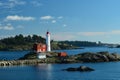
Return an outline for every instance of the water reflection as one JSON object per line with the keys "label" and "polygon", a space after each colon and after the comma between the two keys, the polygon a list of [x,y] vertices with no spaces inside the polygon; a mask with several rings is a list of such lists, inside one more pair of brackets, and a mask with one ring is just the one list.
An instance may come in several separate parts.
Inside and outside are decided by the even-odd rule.
{"label": "water reflection", "polygon": [[37,79],[46,80],[50,80],[52,77],[52,72],[51,74],[52,70],[52,65],[50,64],[39,64],[37,65],[36,66],[36,70],[37,74],[35,75],[39,78]]}

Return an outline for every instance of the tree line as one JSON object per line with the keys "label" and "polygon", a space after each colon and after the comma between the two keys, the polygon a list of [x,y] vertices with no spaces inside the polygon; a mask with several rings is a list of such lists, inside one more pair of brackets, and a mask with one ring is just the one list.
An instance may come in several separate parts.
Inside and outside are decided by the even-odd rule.
{"label": "tree line", "polygon": [[42,37],[37,35],[34,35],[30,36],[32,35],[24,36],[21,34],[18,35],[14,36],[16,37],[11,37],[5,38],[0,40],[0,50],[26,50],[31,49],[34,43],[36,42],[45,43],[45,38]]}
{"label": "tree line", "polygon": [[102,44],[99,44],[95,42],[85,41],[58,41],[61,43],[68,44],[72,46],[83,47],[89,47],[102,46]]}
{"label": "tree line", "polygon": [[[33,44],[37,42],[38,43],[44,43],[45,45],[45,41],[46,39],[40,36],[36,35],[32,35],[24,36],[21,34],[17,35],[13,37],[11,37],[5,38],[0,40],[0,50],[31,50],[33,46]],[[51,45],[52,49],[70,49],[86,46],[100,46],[100,44],[95,43],[97,42],[82,41],[57,41],[51,40]]]}

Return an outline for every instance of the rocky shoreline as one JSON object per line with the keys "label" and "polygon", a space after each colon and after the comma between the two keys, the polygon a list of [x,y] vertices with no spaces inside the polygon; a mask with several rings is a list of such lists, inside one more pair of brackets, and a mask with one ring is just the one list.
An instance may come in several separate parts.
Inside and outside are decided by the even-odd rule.
{"label": "rocky shoreline", "polygon": [[116,53],[102,52],[93,53],[89,52],[86,52],[84,53],[71,56],[71,59],[73,59],[77,62],[107,62],[116,61],[120,61],[120,55]]}
{"label": "rocky shoreline", "polygon": [[[49,54],[47,56],[49,57],[45,58],[48,59],[50,62],[55,63],[70,63],[85,62],[105,62],[116,61],[120,61],[120,54],[114,53],[110,53],[105,51],[103,52],[99,52],[95,53],[87,52],[74,55],[69,55],[65,57],[58,57],[58,52],[50,52],[46,53]],[[19,59],[21,60],[32,59],[36,59],[37,57],[38,56],[34,53],[30,53],[26,55],[23,57]],[[50,54],[52,56],[49,56]]]}
{"label": "rocky shoreline", "polygon": [[115,53],[103,52],[92,53],[90,52],[81,53],[76,55],[71,55],[64,57],[58,57],[58,52],[48,52],[47,55],[48,57],[44,59],[37,59],[37,54],[36,54],[32,52],[29,53],[17,60],[5,61],[0,61],[0,66],[6,66],[21,65],[29,65],[33,64],[33,65],[41,63],[61,63],[59,64],[66,63],[86,63],[93,62],[91,63],[102,62],[109,62],[116,61],[120,61],[120,55]]}

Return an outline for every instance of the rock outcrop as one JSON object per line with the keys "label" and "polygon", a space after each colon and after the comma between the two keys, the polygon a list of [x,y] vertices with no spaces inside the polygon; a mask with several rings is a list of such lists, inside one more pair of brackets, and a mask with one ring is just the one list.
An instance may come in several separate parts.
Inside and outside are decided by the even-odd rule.
{"label": "rock outcrop", "polygon": [[79,54],[68,57],[72,59],[75,58],[73,59],[77,62],[105,62],[116,61],[120,61],[120,55],[115,53],[111,53],[113,54],[106,52],[101,52],[93,53],[88,52],[80,54]]}
{"label": "rock outcrop", "polygon": [[[37,59],[37,54],[33,52],[31,52],[27,54],[19,59],[14,61],[15,60],[7,61],[0,61],[0,66],[4,66],[17,65],[25,65],[44,63],[78,63],[91,62],[95,62],[93,63],[98,62],[105,62],[116,61],[120,61],[120,55],[115,53],[109,54],[111,53],[106,52],[102,52],[92,53],[88,52],[80,54],[63,57],[59,57],[58,54],[58,52],[47,52],[46,55],[47,53],[47,58],[43,59]],[[85,66],[80,66],[82,67],[75,68],[71,68],[65,69],[68,71],[85,71],[94,70],[90,68]]]}
{"label": "rock outcrop", "polygon": [[91,68],[86,66],[81,66],[77,68],[75,68],[71,67],[66,69],[63,69],[63,71],[79,71],[84,72],[89,71],[93,71],[95,70]]}
{"label": "rock outcrop", "polygon": [[[105,62],[116,61],[120,61],[120,55],[115,53],[112,53],[112,54],[108,52],[100,52],[94,53],[88,52],[82,53],[75,55],[70,55],[66,57],[58,57],[58,52],[51,52],[49,53],[50,52],[46,53],[50,55],[46,55],[49,56],[45,59],[48,60],[48,63],[52,63],[50,62],[55,63],[76,63],[80,62],[78,63],[83,62]],[[21,60],[32,59],[36,59],[37,57],[38,56],[34,53],[30,53],[26,55],[24,57],[20,58],[20,60],[23,59]]]}

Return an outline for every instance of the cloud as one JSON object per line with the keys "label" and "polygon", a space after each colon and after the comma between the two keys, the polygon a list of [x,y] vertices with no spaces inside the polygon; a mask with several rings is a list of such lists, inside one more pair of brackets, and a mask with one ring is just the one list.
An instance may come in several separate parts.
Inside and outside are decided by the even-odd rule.
{"label": "cloud", "polygon": [[57,40],[63,41],[64,40],[73,40],[76,36],[75,35],[68,32],[61,32],[53,34],[52,35],[52,39]]}
{"label": "cloud", "polygon": [[1,2],[3,1],[0,2],[0,7],[7,8],[13,8],[19,5],[25,5],[27,3],[25,1],[21,0],[9,0],[5,1]]}
{"label": "cloud", "polygon": [[43,5],[41,2],[37,1],[33,1],[30,3],[34,5],[32,6],[38,7]]}
{"label": "cloud", "polygon": [[0,30],[4,28],[0,26]]}
{"label": "cloud", "polygon": [[120,35],[120,30],[113,30],[111,31],[99,32],[78,32],[77,35],[88,36],[102,36],[115,35]]}
{"label": "cloud", "polygon": [[0,2],[0,6],[4,5],[2,4],[4,3]]}
{"label": "cloud", "polygon": [[[62,17],[64,16],[57,16],[59,17],[47,15],[46,16],[42,16],[40,17],[41,23],[46,23],[44,22],[51,23],[55,23],[60,22],[61,23],[60,19],[64,18]],[[65,27],[67,26],[62,25]]]}
{"label": "cloud", "polygon": [[9,2],[8,2],[10,6],[14,6],[21,5],[25,5],[27,3],[25,1],[19,0],[9,0]]}
{"label": "cloud", "polygon": [[6,21],[10,20],[17,21],[21,21],[19,20],[24,21],[28,21],[36,19],[33,17],[29,17],[31,16],[27,17],[15,15],[12,16],[7,16],[5,20]]}
{"label": "cloud", "polygon": [[52,23],[56,23],[56,20],[52,20]]}
{"label": "cloud", "polygon": [[50,16],[43,16],[39,18],[42,20],[50,20],[55,18],[51,16]]}
{"label": "cloud", "polygon": [[63,24],[63,27],[67,27],[67,25],[65,24]]}
{"label": "cloud", "polygon": [[114,30],[110,32],[112,33],[110,34],[120,34],[120,30]]}
{"label": "cloud", "polygon": [[76,34],[84,36],[97,36],[109,34],[106,32],[79,32]]}
{"label": "cloud", "polygon": [[14,27],[9,23],[5,25],[0,25],[0,30],[14,30]]}
{"label": "cloud", "polygon": [[17,28],[19,29],[23,29],[25,27],[21,25],[18,25]]}
{"label": "cloud", "polygon": [[48,24],[50,22],[46,21],[41,21],[40,24]]}
{"label": "cloud", "polygon": [[11,14],[15,13],[13,14],[17,13],[20,13],[23,9],[21,7],[27,4],[27,1],[23,0],[0,0],[0,14],[9,14],[7,13]]}
{"label": "cloud", "polygon": [[7,30],[13,30],[15,29],[11,26],[6,26],[2,29]]}
{"label": "cloud", "polygon": [[106,38],[111,36],[120,35],[120,30],[111,30],[113,31],[108,31],[94,32],[58,32],[52,35],[54,40],[76,40],[79,38],[77,37],[91,38],[98,38],[96,37],[102,38],[100,37],[104,38],[102,37]]}
{"label": "cloud", "polygon": [[64,16],[59,16],[58,19],[62,19],[63,17]]}
{"label": "cloud", "polygon": [[6,35],[0,35],[0,39],[2,39],[10,37],[14,37],[14,35],[8,35],[10,34]]}

